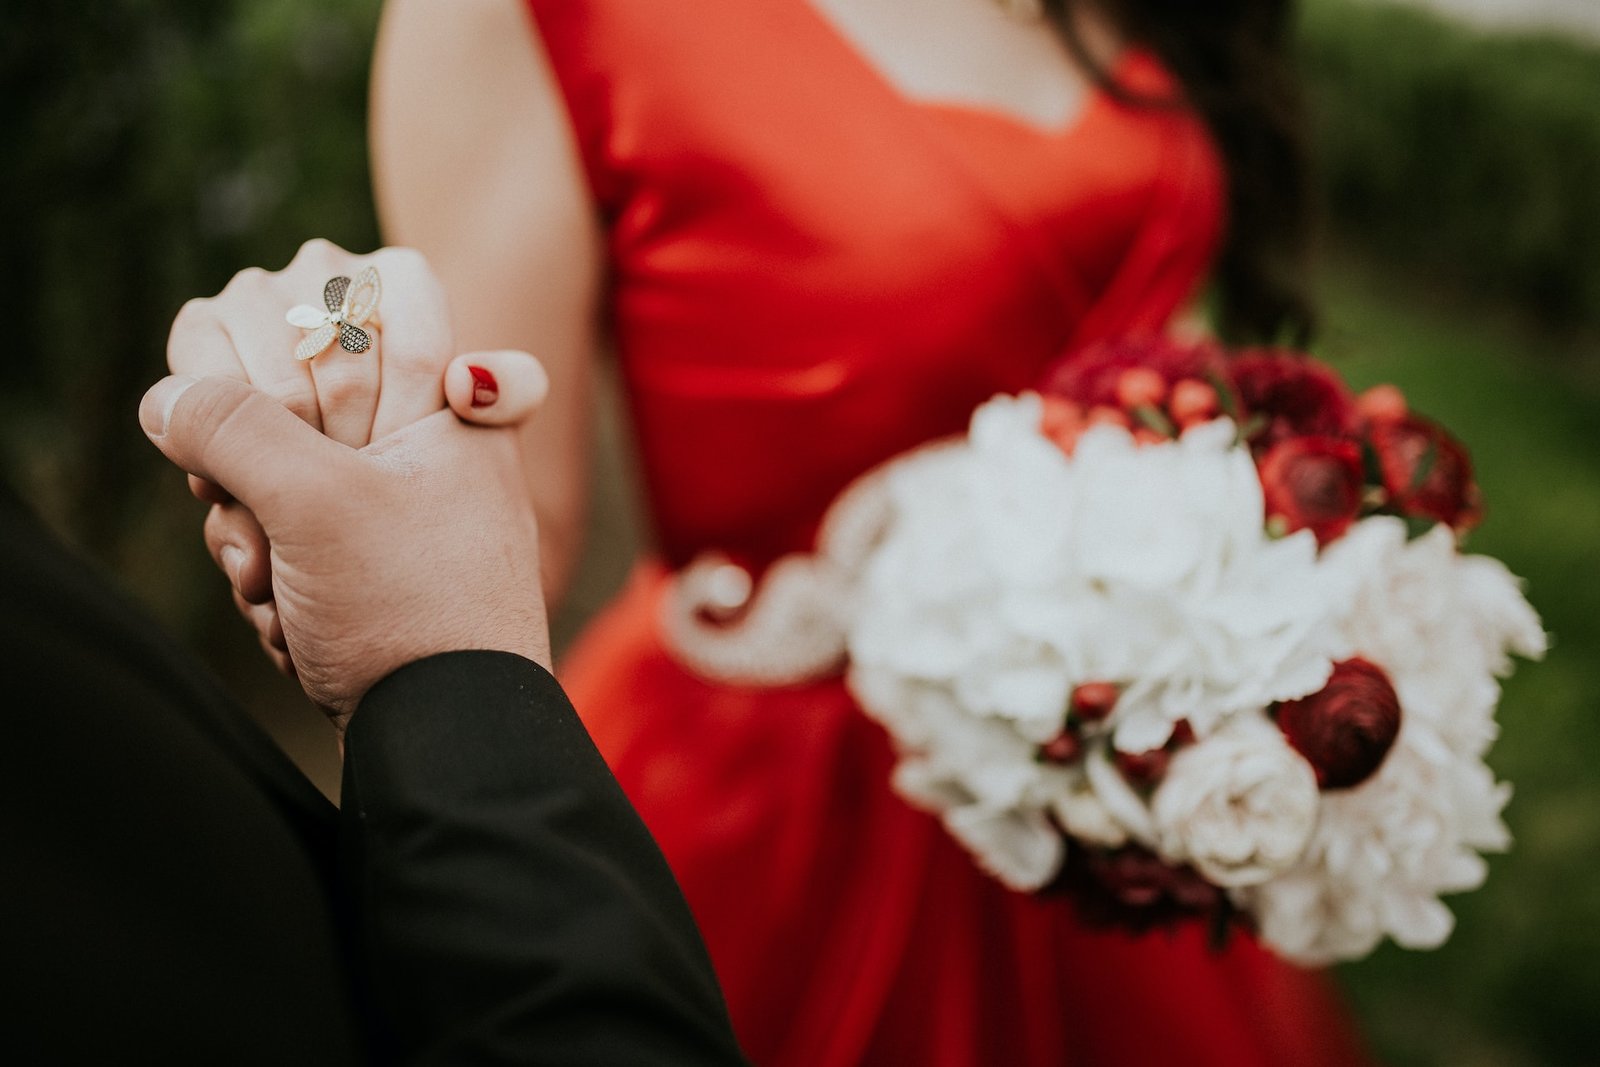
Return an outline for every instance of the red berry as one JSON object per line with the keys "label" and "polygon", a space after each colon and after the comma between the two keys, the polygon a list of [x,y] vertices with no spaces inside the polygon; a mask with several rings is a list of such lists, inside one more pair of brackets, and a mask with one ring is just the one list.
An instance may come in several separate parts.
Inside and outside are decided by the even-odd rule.
{"label": "red berry", "polygon": [[1368,389],[1357,398],[1356,405],[1358,414],[1369,423],[1390,422],[1398,421],[1404,418],[1408,412],[1407,402],[1402,392],[1393,384],[1381,384]]}
{"label": "red berry", "polygon": [[1073,690],[1070,700],[1070,711],[1083,721],[1098,722],[1109,716],[1115,705],[1119,696],[1118,686],[1108,682],[1088,682],[1078,686]]}
{"label": "red berry", "polygon": [[1064,429],[1081,427],[1083,420],[1083,408],[1075,402],[1054,395],[1046,395],[1041,398],[1042,404],[1040,432],[1047,436],[1053,436]]}
{"label": "red berry", "polygon": [[1165,379],[1156,371],[1143,367],[1134,367],[1123,371],[1117,378],[1115,392],[1118,403],[1127,410],[1144,406],[1159,406],[1165,401],[1168,391]]}
{"label": "red berry", "polygon": [[1219,399],[1215,387],[1205,382],[1193,378],[1180,380],[1173,388],[1169,406],[1170,414],[1181,427],[1208,420],[1216,415],[1219,409]]}
{"label": "red berry", "polygon": [[1196,736],[1192,726],[1188,720],[1184,719],[1175,724],[1167,746],[1170,749],[1184,746],[1195,742]]}
{"label": "red berry", "polygon": [[1120,409],[1102,405],[1097,405],[1088,412],[1087,422],[1088,426],[1111,425],[1118,426],[1125,429],[1131,428],[1131,420],[1127,413]]}
{"label": "red berry", "polygon": [[1069,400],[1047,394],[1043,399],[1040,432],[1065,452],[1070,455],[1085,424],[1083,407]]}
{"label": "red berry", "polygon": [[1172,439],[1148,427],[1140,426],[1134,429],[1133,434],[1136,444],[1143,445],[1161,444]]}
{"label": "red berry", "polygon": [[1137,786],[1150,786],[1164,776],[1170,762],[1170,755],[1164,747],[1137,753],[1127,753],[1119,751],[1115,752],[1115,763],[1118,769],[1129,782]]}
{"label": "red berry", "polygon": [[1077,761],[1083,755],[1083,747],[1081,739],[1076,732],[1070,729],[1065,729],[1055,738],[1041,746],[1040,754],[1045,761],[1057,764],[1069,764]]}

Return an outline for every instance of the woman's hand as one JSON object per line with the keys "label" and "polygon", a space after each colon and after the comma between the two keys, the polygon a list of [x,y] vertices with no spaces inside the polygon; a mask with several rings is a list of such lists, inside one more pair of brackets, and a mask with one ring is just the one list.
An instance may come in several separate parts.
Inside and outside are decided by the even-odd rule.
{"label": "woman's hand", "polygon": [[[335,441],[358,449],[443,407],[442,373],[455,353],[444,292],[421,254],[409,249],[387,248],[359,257],[318,238],[303,245],[289,266],[275,273],[256,268],[240,271],[216,297],[189,301],[179,312],[168,341],[168,362],[171,373],[197,377],[220,376],[240,378],[275,399]],[[321,307],[324,283],[338,274],[353,278],[368,265],[377,268],[383,288],[369,350],[354,355],[335,344],[309,361],[295,360],[294,349],[307,332],[286,321],[287,309],[300,303]]]}
{"label": "woman's hand", "polygon": [[[169,338],[168,359],[173,373],[196,377],[232,377],[248,382],[339,443],[358,449],[442,409],[446,402],[464,420],[489,426],[517,422],[542,400],[547,386],[543,372],[522,353],[484,352],[453,358],[451,331],[442,290],[422,255],[407,249],[387,249],[359,258],[324,240],[307,242],[286,269],[274,273],[255,268],[240,272],[216,298],[192,300],[180,311]],[[268,655],[284,673],[294,673],[274,599],[272,565],[267,538],[255,516],[221,487],[191,474],[190,487],[196,496],[212,505],[203,530],[208,549],[233,586],[235,604],[257,632]],[[322,288],[331,276],[354,276],[368,264],[378,268],[383,292],[369,350],[352,355],[336,344],[308,362],[294,359],[294,348],[306,333],[285,320],[286,309],[298,303],[320,304]]]}

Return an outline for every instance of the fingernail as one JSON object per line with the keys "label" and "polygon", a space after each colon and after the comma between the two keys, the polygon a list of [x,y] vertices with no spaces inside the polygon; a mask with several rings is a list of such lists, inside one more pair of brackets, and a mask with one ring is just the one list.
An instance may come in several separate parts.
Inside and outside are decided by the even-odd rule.
{"label": "fingernail", "polygon": [[480,366],[468,365],[468,369],[472,376],[474,384],[474,389],[471,404],[473,408],[487,407],[495,403],[498,398],[498,384],[493,374],[488,370]]}
{"label": "fingernail", "polygon": [[142,429],[154,440],[165,436],[172,412],[183,393],[197,383],[198,379],[190,376],[171,376],[157,383],[145,395],[139,407],[139,418]]}

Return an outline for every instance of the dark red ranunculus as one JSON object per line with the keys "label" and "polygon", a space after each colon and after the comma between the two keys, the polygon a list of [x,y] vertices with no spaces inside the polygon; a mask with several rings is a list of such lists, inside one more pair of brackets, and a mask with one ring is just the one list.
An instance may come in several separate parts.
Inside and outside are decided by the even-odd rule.
{"label": "dark red ranunculus", "polygon": [[1344,534],[1361,510],[1365,474],[1359,445],[1353,440],[1329,437],[1291,437],[1272,445],[1259,462],[1259,473],[1263,486],[1267,521],[1281,521],[1284,534],[1309,528],[1323,546]]}
{"label": "dark red ranunculus", "polygon": [[1401,722],[1401,710],[1398,696],[1385,671],[1363,658],[1354,658],[1337,663],[1327,685],[1315,694],[1277,706],[1277,722],[1290,744],[1311,764],[1323,789],[1346,789],[1367,780],[1380,767],[1397,737]]}
{"label": "dark red ranunculus", "polygon": [[1095,344],[1074,353],[1058,362],[1042,377],[1041,392],[1067,397],[1089,408],[1100,406],[1119,408],[1123,406],[1118,387],[1126,370],[1137,369],[1153,371],[1169,388],[1186,379],[1226,383],[1228,379],[1227,362],[1222,348],[1211,341],[1184,342],[1157,334],[1137,334]]}
{"label": "dark red ranunculus", "polygon": [[1478,524],[1482,515],[1481,498],[1470,459],[1463,445],[1437,424],[1419,416],[1409,414],[1400,419],[1375,423],[1369,429],[1368,440],[1376,455],[1390,506],[1403,515],[1439,521],[1463,532]]}
{"label": "dark red ranunculus", "polygon": [[1229,375],[1240,396],[1247,423],[1259,422],[1250,439],[1259,450],[1289,438],[1302,436],[1347,437],[1355,435],[1358,423],[1354,398],[1334,370],[1306,355],[1283,349],[1256,349],[1243,351],[1229,362]]}
{"label": "dark red ranunculus", "polygon": [[1190,867],[1169,865],[1148,849],[1133,844],[1109,851],[1075,842],[1069,845],[1063,871],[1045,892],[1069,894],[1076,900],[1079,918],[1092,927],[1113,927],[1138,932],[1175,925],[1179,921],[1230,915],[1224,894]]}

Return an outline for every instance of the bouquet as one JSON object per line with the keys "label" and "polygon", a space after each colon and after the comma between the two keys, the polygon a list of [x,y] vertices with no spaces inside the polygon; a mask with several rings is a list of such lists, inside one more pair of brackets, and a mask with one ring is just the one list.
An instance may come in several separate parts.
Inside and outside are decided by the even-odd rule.
{"label": "bouquet", "polygon": [[891,517],[866,564],[849,632],[850,682],[863,707],[890,731],[903,753],[894,784],[906,797],[934,811],[986,869],[1018,890],[1065,885],[1127,923],[1146,924],[1189,913],[1246,917],[1279,954],[1310,963],[1362,956],[1387,936],[1408,947],[1438,946],[1453,922],[1438,895],[1477,887],[1486,875],[1482,853],[1510,843],[1499,814],[1510,794],[1483,763],[1509,653],[1540,656],[1546,637],[1514,578],[1496,560],[1461,554],[1457,539],[1479,519],[1480,503],[1465,450],[1438,426],[1412,413],[1392,386],[1353,398],[1332,370],[1296,353],[1263,351],[1228,357],[1217,347],[1146,339],[1105,345],[1063,366],[1038,394],[997,398],[979,409],[964,443],[897,462],[887,478]]}
{"label": "bouquet", "polygon": [[[1093,916],[1139,929],[1189,916],[1249,924],[1279,955],[1308,964],[1362,957],[1387,937],[1409,948],[1437,947],[1454,922],[1439,896],[1480,886],[1487,853],[1510,845],[1501,814],[1511,792],[1484,764],[1510,656],[1540,657],[1547,639],[1516,578],[1497,560],[1462,553],[1458,541],[1480,518],[1480,501],[1466,450],[1387,385],[1355,397],[1329,367],[1287,350],[1241,352],[1153,337],[1108,343],[1065,362],[1036,393],[996,397],[975,411],[968,435],[897,458],[864,479],[832,509],[816,555],[779,562],[755,599],[719,565],[686,576],[670,631],[686,658],[714,674],[791,680],[809,664],[842,663],[861,707],[888,730],[900,754],[893,787],[936,815],[985,870],[1017,890],[1072,892]],[[706,610],[744,611],[744,627],[718,633]]]}

